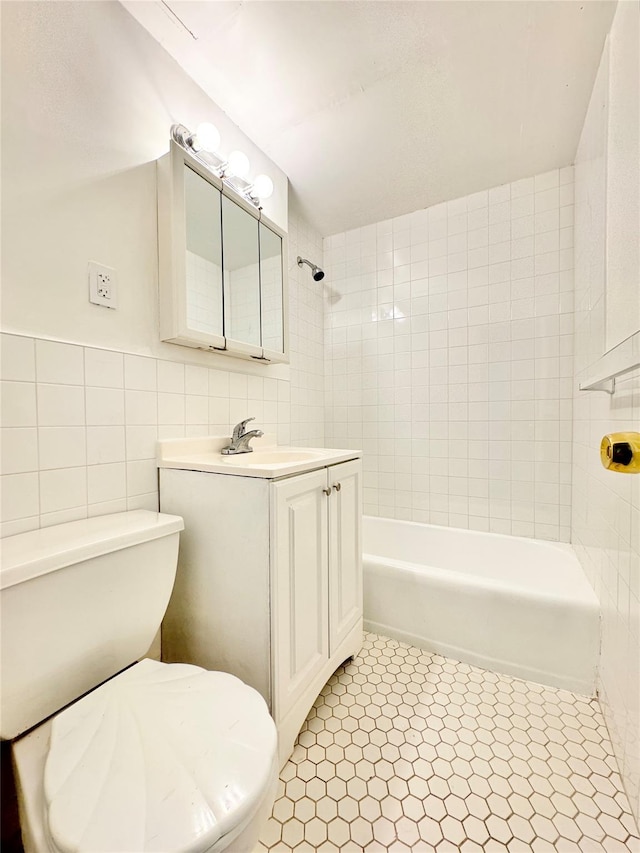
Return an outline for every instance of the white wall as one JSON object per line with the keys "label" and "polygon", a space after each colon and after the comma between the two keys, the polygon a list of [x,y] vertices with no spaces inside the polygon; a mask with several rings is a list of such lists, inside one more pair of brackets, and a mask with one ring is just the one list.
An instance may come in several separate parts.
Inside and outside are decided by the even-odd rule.
{"label": "white wall", "polygon": [[[615,221],[606,218],[606,191],[612,159],[615,171],[625,171],[631,184],[639,185],[638,152],[624,162],[619,162],[607,139],[620,133],[619,121],[631,120],[631,116],[609,116],[610,93],[622,101],[629,96],[610,87],[637,87],[637,76],[630,75],[625,79],[609,75],[609,59],[614,57],[616,66],[630,59],[614,55],[620,44],[635,52],[635,68],[638,69],[638,4],[620,3],[616,13],[609,42],[602,59],[576,157],[575,226],[576,311],[575,316],[575,384],[573,450],[572,541],[581,562],[598,595],[602,608],[602,645],[599,678],[599,692],[618,762],[636,819],[640,813],[640,476],[618,475],[605,470],[599,460],[600,437],[612,431],[640,430],[640,371],[617,380],[614,397],[600,391],[578,392],[578,382],[587,378],[605,350],[605,301],[611,303],[605,289],[610,270],[606,262],[605,243],[618,238]],[[631,313],[637,302],[640,286],[637,248],[640,238],[637,218],[625,222],[628,255],[621,265],[630,270],[626,282],[626,296],[617,289],[622,309]]]}
{"label": "white wall", "polygon": [[[231,425],[252,414],[263,431],[276,432],[281,443],[323,444],[322,383],[322,297],[312,280],[295,265],[296,254],[313,254],[321,264],[321,240],[292,209],[289,248],[291,320],[291,366],[270,367],[159,342],[158,326],[155,158],[167,149],[170,123],[179,119],[192,124],[217,109],[118,3],[60,3],[2,3],[2,187],[3,191],[2,274],[2,530],[3,535],[91,515],[138,507],[157,507],[157,479],[154,459],[156,438],[230,432]],[[114,312],[88,303],[86,263],[90,258],[117,268],[120,308]]]}
{"label": "white wall", "polygon": [[326,352],[327,444],[364,448],[364,502],[368,514],[564,541],[569,541],[570,503],[573,289],[573,169],[568,167],[326,239],[325,258],[333,294],[328,300]]}
{"label": "white wall", "polygon": [[[208,117],[219,124],[221,132],[252,158],[264,157],[118,2],[2,3],[2,118],[3,290],[2,323],[4,330],[55,337],[89,345],[107,346],[165,358],[210,364],[210,356],[158,341],[156,173],[155,160],[168,150],[170,125],[177,120],[193,127]],[[119,309],[115,312],[88,303],[87,262],[91,259],[116,269],[119,282]],[[275,221],[287,221],[287,178],[275,165],[265,159],[264,170],[273,176],[280,202]],[[269,368],[271,375],[286,376],[285,368]]]}
{"label": "white wall", "polygon": [[291,359],[291,444],[321,447],[326,445],[324,429],[324,298],[326,287],[324,282],[319,283],[314,281],[308,266],[299,267],[296,262],[297,255],[309,259],[324,268],[322,238],[294,208],[289,215],[289,335],[291,350],[297,355]]}

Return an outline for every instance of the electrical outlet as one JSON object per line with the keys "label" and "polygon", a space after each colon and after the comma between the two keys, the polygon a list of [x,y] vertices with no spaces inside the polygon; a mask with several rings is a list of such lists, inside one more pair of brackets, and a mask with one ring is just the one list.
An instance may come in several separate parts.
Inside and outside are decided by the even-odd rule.
{"label": "electrical outlet", "polygon": [[117,308],[117,281],[115,269],[110,268],[95,262],[89,262],[88,266],[89,278],[89,302],[113,309]]}
{"label": "electrical outlet", "polygon": [[105,299],[111,299],[112,294],[110,273],[99,272],[97,275],[97,295]]}

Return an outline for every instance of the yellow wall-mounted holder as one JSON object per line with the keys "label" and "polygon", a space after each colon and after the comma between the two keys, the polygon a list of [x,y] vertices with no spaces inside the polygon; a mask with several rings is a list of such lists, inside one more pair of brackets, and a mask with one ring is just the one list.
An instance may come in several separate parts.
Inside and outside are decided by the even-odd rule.
{"label": "yellow wall-mounted holder", "polygon": [[602,465],[609,470],[622,473],[640,473],[640,433],[636,432],[612,433],[603,437],[600,447],[600,453]]}

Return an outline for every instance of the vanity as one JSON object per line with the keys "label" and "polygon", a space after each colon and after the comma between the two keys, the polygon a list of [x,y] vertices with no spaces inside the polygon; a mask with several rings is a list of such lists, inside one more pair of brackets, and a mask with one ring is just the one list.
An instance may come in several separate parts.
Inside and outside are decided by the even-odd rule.
{"label": "vanity", "polygon": [[279,447],[269,435],[254,441],[254,452],[225,456],[220,453],[228,438],[212,437],[159,441],[160,510],[184,517],[176,582],[162,629],[163,660],[189,662],[210,669],[230,672],[258,690],[265,699],[278,728],[280,765],[289,758],[298,732],[321,689],[339,665],[359,651],[362,641],[361,451]]}

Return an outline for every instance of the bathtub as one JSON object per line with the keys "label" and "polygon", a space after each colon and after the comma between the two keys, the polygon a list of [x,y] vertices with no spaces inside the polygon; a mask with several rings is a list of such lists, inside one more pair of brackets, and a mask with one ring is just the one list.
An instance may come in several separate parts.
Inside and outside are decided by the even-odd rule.
{"label": "bathtub", "polygon": [[599,603],[581,568],[571,546],[530,539],[372,517],[363,518],[365,628],[433,652],[494,671],[591,696],[595,695],[595,681],[599,647]]}

